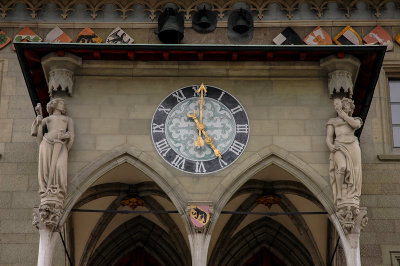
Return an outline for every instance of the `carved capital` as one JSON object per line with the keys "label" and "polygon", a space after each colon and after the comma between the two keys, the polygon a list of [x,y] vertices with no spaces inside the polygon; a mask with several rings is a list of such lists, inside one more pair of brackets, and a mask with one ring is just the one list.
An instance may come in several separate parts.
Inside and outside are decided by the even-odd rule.
{"label": "carved capital", "polygon": [[353,87],[358,74],[359,69],[360,65],[360,61],[356,58],[350,55],[346,55],[340,58],[334,55],[328,57],[321,60],[320,63],[321,69],[325,71],[328,76],[328,89],[330,98],[332,98],[334,94],[344,93],[346,97],[352,98],[353,92]]}
{"label": "carved capital", "polygon": [[73,92],[74,74],[78,68],[82,65],[82,59],[79,57],[69,53],[65,53],[64,56],[59,56],[55,53],[51,53],[42,58],[41,62],[45,74],[46,80],[48,84],[48,88],[49,96],[52,97],[54,92],[60,90],[66,92],[71,96]]}
{"label": "carved capital", "polygon": [[32,225],[36,227],[38,229],[43,229],[47,228],[51,231],[58,231],[59,226],[59,222],[63,213],[62,205],[55,203],[42,203],[39,207],[35,207],[33,210],[33,218]]}
{"label": "carved capital", "polygon": [[345,207],[339,208],[336,213],[338,217],[340,223],[343,229],[346,234],[359,234],[361,230],[363,230],[364,229],[368,222],[367,212],[367,208],[366,207],[362,207],[358,208],[354,206],[347,206]]}

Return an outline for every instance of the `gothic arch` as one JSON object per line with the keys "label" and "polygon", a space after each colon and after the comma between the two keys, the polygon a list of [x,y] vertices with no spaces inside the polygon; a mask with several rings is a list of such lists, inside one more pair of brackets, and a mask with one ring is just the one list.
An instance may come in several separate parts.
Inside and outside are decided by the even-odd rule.
{"label": "gothic arch", "polygon": [[184,266],[187,262],[180,255],[175,248],[176,244],[169,234],[156,224],[142,216],[137,216],[116,228],[102,243],[95,251],[89,259],[88,265],[112,265],[118,261],[124,255],[137,247],[142,247],[155,258],[167,265],[180,265]]}
{"label": "gothic arch", "polygon": [[122,145],[102,155],[94,161],[90,163],[78,173],[77,173],[69,184],[69,191],[72,191],[67,195],[63,216],[61,217],[60,224],[64,224],[72,209],[82,196],[98,178],[112,169],[124,163],[127,163],[141,170],[163,190],[168,196],[177,209],[180,214],[185,213],[186,192],[182,189],[178,192],[176,188],[182,186],[176,178],[173,178],[173,174],[166,169],[161,163],[137,148],[129,145]]}
{"label": "gothic arch", "polygon": [[[213,195],[217,195],[213,199],[215,211],[213,221],[217,221],[220,214],[223,209],[228,202],[241,187],[257,173],[263,169],[273,164],[285,170],[299,180],[314,196],[328,213],[328,217],[334,226],[340,237],[342,245],[346,248],[349,244],[337,217],[332,199],[332,193],[330,185],[321,175],[304,161],[292,153],[282,148],[275,145],[270,145],[248,158],[240,164],[226,176],[222,182],[225,187],[217,187]],[[209,229],[211,233],[217,222],[212,222]],[[346,257],[351,255],[346,253]],[[220,191],[223,193],[216,193]]]}
{"label": "gothic arch", "polygon": [[272,251],[271,252],[289,265],[299,265],[310,266],[314,264],[310,254],[300,241],[287,229],[279,223],[268,217],[264,217],[249,224],[238,232],[229,242],[226,249],[220,250],[221,254],[221,260],[212,265],[242,265],[251,254],[257,253],[258,250],[264,247]]}

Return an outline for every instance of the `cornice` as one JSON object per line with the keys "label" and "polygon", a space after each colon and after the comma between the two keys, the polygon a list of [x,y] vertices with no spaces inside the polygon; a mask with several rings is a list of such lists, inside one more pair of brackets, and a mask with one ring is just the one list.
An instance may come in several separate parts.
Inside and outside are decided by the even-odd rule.
{"label": "cornice", "polygon": [[246,3],[254,13],[259,20],[262,20],[265,12],[270,10],[272,4],[276,4],[289,20],[293,19],[294,12],[299,11],[302,4],[307,4],[309,8],[315,15],[315,19],[322,19],[330,3],[336,3],[338,7],[344,14],[346,18],[350,18],[353,12],[357,10],[357,5],[364,2],[368,9],[378,20],[381,16],[381,11],[385,9],[385,5],[389,3],[394,3],[397,8],[400,8],[400,0],[301,0],[217,0],[140,0],[0,0],[0,13],[2,18],[5,19],[9,13],[15,11],[17,3],[23,3],[33,19],[37,18],[38,12],[44,9],[47,4],[54,4],[57,10],[61,12],[60,15],[64,20],[68,18],[69,14],[75,10],[77,5],[83,4],[91,17],[94,21],[100,12],[104,11],[105,4],[113,4],[115,7],[114,11],[120,13],[122,20],[126,20],[130,15],[135,13],[135,6],[140,5],[144,6],[143,10],[152,21],[156,19],[158,12],[162,11],[163,6],[167,3],[175,3],[178,7],[180,12],[184,13],[186,20],[190,20],[192,12],[196,11],[199,4],[208,3],[213,11],[217,12],[219,19],[223,19],[226,12],[231,11],[234,4],[238,2]]}

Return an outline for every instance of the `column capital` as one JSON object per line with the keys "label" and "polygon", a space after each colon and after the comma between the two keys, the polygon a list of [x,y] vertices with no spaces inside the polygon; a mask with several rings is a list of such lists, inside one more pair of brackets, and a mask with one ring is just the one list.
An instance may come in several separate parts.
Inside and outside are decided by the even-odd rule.
{"label": "column capital", "polygon": [[358,73],[360,65],[360,62],[357,58],[350,55],[345,55],[340,58],[335,55],[332,55],[327,57],[320,60],[320,66],[323,71],[325,71],[328,76],[328,83],[329,97],[332,98],[334,94],[345,93],[345,96],[352,98],[353,93],[353,89]]}
{"label": "column capital", "polygon": [[79,57],[70,53],[66,53],[60,57],[57,53],[50,53],[42,58],[41,62],[45,76],[48,86],[48,92],[50,97],[52,97],[54,92],[59,90],[67,92],[71,96],[73,92],[74,75],[76,71],[82,64],[82,59]]}

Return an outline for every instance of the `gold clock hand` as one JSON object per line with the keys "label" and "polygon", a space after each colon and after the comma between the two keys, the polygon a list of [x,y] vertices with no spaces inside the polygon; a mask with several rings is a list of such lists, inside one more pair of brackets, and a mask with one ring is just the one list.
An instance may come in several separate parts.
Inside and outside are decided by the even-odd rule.
{"label": "gold clock hand", "polygon": [[187,113],[187,116],[193,119],[196,124],[196,128],[198,129],[198,134],[199,134],[195,141],[194,140],[194,145],[199,148],[204,146],[204,141],[202,137],[201,136],[202,130],[204,129],[204,125],[198,121],[197,117],[196,116],[196,111],[194,110],[193,114],[191,114]]}
{"label": "gold clock hand", "polygon": [[207,134],[203,128],[202,131],[202,132],[205,137],[205,140],[208,145],[210,145],[210,146],[213,150],[215,155],[221,159],[222,157],[220,152],[215,146],[213,143],[213,139],[207,135]]}
{"label": "gold clock hand", "polygon": [[200,123],[202,123],[202,116],[204,100],[204,95],[207,91],[203,83],[202,83],[200,87],[197,92],[200,93],[201,93],[200,104],[200,113],[199,120],[200,118]]}

